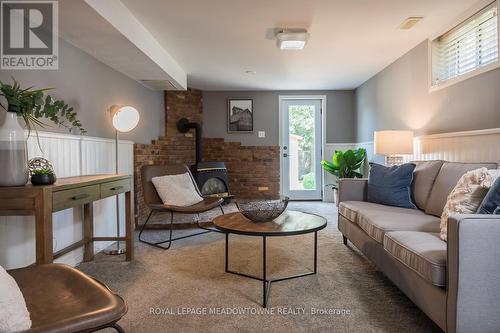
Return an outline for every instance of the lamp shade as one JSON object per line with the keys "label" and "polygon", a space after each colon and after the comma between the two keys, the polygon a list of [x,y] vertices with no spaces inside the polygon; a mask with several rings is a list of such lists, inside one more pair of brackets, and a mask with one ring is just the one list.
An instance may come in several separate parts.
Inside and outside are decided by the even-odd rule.
{"label": "lamp shade", "polygon": [[134,107],[130,106],[125,106],[121,107],[115,107],[112,113],[112,122],[113,126],[117,131],[122,132],[128,132],[134,129],[138,124],[140,117],[139,113]]}
{"label": "lamp shade", "polygon": [[374,136],[374,154],[388,155],[409,154],[413,154],[413,131],[399,131],[389,130],[387,131],[375,131]]}

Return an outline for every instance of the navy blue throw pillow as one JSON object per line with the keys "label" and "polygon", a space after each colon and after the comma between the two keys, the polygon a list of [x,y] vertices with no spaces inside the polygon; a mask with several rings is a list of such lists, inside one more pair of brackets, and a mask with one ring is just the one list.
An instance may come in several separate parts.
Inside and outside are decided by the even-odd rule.
{"label": "navy blue throw pillow", "polygon": [[498,177],[492,186],[487,193],[477,211],[478,214],[500,214],[500,177]]}
{"label": "navy blue throw pillow", "polygon": [[370,168],[368,182],[367,200],[370,202],[393,206],[399,207],[416,209],[417,208],[411,199],[411,186],[413,179],[413,174],[416,164],[410,163],[389,167],[374,163],[370,163]]}

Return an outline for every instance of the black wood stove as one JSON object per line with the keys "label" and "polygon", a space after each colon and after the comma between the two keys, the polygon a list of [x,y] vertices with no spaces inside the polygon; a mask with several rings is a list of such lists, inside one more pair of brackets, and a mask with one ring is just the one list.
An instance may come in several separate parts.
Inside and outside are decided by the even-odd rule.
{"label": "black wood stove", "polygon": [[195,129],[196,149],[196,163],[190,166],[190,170],[203,196],[214,196],[229,199],[232,197],[229,192],[229,181],[227,171],[224,162],[201,162],[202,158],[202,130],[200,124],[194,122],[190,122],[185,118],[181,118],[177,124],[177,129],[182,133],[186,133],[191,129]]}

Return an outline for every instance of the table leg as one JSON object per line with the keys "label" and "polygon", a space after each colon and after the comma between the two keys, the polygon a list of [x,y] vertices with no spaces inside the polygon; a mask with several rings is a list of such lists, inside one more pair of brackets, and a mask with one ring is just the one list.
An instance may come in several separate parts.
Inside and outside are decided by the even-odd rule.
{"label": "table leg", "polygon": [[263,307],[266,308],[267,306],[267,287],[266,268],[266,236],[263,236],[263,276],[262,280],[263,286]]}
{"label": "table leg", "polygon": [[229,233],[226,233],[225,236],[225,272],[228,272],[228,262],[229,260],[228,255],[228,251]]}
{"label": "table leg", "polygon": [[44,193],[35,199],[35,217],[36,251],[36,265],[45,264],[53,262],[53,237],[52,214],[52,201],[46,198],[51,195]]}
{"label": "table leg", "polygon": [[131,191],[125,192],[125,214],[126,222],[125,220],[126,228],[126,261],[131,261],[134,257],[134,244],[133,225],[132,210],[131,195]]}
{"label": "table leg", "polygon": [[318,231],[314,232],[314,274],[318,273],[317,272],[317,232]]}
{"label": "table leg", "polygon": [[93,214],[93,202],[83,204],[83,213],[84,227],[83,225],[84,233],[84,238],[85,242],[84,249],[84,262],[92,261],[94,257],[94,244],[93,239],[94,235]]}

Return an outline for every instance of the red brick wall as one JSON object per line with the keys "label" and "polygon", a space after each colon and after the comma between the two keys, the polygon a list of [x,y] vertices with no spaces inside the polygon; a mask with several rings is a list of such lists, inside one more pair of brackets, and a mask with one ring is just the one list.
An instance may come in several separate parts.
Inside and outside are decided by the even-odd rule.
{"label": "red brick wall", "polygon": [[[178,120],[185,117],[194,122],[202,123],[203,119],[202,92],[198,90],[189,89],[185,91],[171,91],[165,92],[165,103],[166,113],[165,136],[153,141],[149,144],[134,144],[134,161],[135,201],[136,223],[140,224],[144,222],[149,212],[143,201],[140,174],[140,170],[143,165],[158,164],[181,164],[190,165],[195,162],[195,140],[193,131],[184,135],[177,131],[176,124]],[[203,161],[220,161],[225,162],[228,172],[230,183],[230,193],[240,196],[258,196],[267,187],[264,193],[279,194],[279,146],[243,146],[238,142],[226,142],[222,139],[203,138]]]}

